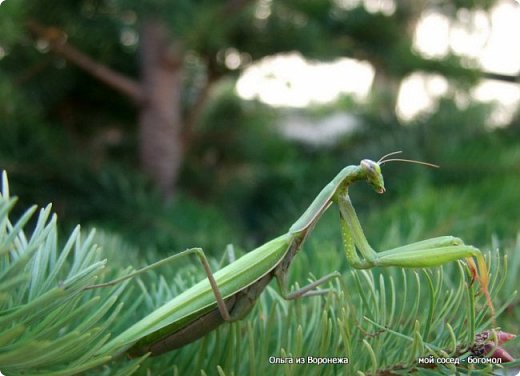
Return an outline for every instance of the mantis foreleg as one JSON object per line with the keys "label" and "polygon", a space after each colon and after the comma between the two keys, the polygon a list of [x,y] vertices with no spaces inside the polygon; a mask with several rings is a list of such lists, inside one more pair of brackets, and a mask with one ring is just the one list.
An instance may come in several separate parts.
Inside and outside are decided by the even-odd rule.
{"label": "mantis foreleg", "polygon": [[[495,313],[488,290],[488,270],[483,256],[480,250],[472,246],[466,245],[460,239],[449,236],[444,236],[421,241],[381,252],[376,252],[369,244],[363,232],[354,208],[347,193],[347,186],[343,190],[339,191],[336,199],[339,207],[342,236],[347,259],[356,268],[370,268],[376,266],[421,267],[437,266],[449,262],[466,258],[473,278],[478,278],[480,284],[493,318],[495,317]],[[473,259],[474,256],[477,260],[479,273]]]}

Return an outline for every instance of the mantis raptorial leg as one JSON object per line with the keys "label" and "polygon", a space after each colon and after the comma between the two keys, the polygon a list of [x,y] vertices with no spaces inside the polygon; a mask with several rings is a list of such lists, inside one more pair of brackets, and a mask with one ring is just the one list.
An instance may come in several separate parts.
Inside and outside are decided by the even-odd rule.
{"label": "mantis raptorial leg", "polygon": [[[102,350],[119,353],[124,352],[134,355],[149,353],[155,355],[181,347],[203,336],[224,322],[237,320],[245,316],[255,304],[257,298],[273,278],[277,279],[282,296],[289,299],[326,293],[328,289],[318,290],[319,286],[340,275],[337,271],[327,275],[295,291],[290,292],[287,283],[287,274],[292,260],[324,212],[334,203],[339,207],[341,231],[347,260],[354,268],[364,268],[396,266],[401,267],[430,267],[465,258],[474,279],[478,279],[485,295],[493,318],[495,314],[488,291],[488,272],[483,256],[477,248],[464,244],[460,239],[449,236],[434,238],[377,253],[368,243],[348,194],[349,185],[363,179],[378,193],[385,193],[385,188],[380,166],[391,161],[405,161],[430,165],[426,163],[399,159],[385,159],[388,155],[376,162],[365,159],[358,165],[347,166],[322,190],[303,214],[291,227],[288,232],[268,242],[212,274],[203,251],[198,247],[173,256],[114,281],[91,287],[101,287],[113,284],[192,253],[197,253],[208,277],[188,289],[147,316],[107,343]],[[478,269],[472,259],[477,258]]]}

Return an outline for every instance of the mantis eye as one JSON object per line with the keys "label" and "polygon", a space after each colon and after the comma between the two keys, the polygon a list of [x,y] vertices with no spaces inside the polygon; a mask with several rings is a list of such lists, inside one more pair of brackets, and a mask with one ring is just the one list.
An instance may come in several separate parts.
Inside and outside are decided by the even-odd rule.
{"label": "mantis eye", "polygon": [[369,171],[367,172],[374,173],[375,171],[375,170],[374,166],[375,162],[366,159],[361,161],[361,166],[367,170]]}
{"label": "mantis eye", "polygon": [[360,165],[366,170],[369,176],[381,175],[380,174],[380,170],[379,165],[375,162],[367,159],[363,159],[365,160],[362,160]]}

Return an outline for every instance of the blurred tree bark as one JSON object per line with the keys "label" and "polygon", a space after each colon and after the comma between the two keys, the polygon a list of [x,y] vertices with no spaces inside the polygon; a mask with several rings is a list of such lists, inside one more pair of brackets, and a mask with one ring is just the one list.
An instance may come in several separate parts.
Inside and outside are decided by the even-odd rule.
{"label": "blurred tree bark", "polygon": [[180,137],[182,129],[181,104],[182,80],[182,53],[179,45],[174,45],[166,28],[161,22],[149,20],[144,23],[141,34],[141,76],[142,96],[139,114],[139,147],[140,159],[143,169],[149,173],[158,186],[165,198],[169,198],[173,195],[179,170],[182,162],[183,154],[183,147]]}
{"label": "blurred tree bark", "polygon": [[160,21],[144,21],[140,36],[141,44],[141,68],[140,81],[136,81],[95,61],[68,43],[65,33],[57,28],[44,26],[32,20],[28,25],[29,30],[38,38],[46,39],[52,50],[106,84],[132,99],[139,106],[139,157],[143,170],[149,174],[165,198],[172,198],[183,154],[183,146],[181,141],[182,121],[181,113],[182,67],[183,58],[179,45],[174,45],[166,28]]}

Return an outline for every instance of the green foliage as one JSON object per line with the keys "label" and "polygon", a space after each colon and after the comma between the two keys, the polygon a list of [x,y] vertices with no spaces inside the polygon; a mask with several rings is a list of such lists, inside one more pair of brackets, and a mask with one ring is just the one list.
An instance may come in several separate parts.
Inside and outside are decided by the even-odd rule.
{"label": "green foliage", "polygon": [[[332,286],[336,292],[323,297],[315,297],[286,302],[269,286],[251,313],[241,322],[224,325],[201,340],[170,353],[145,360],[137,374],[212,374],[235,375],[290,374],[321,374],[325,375],[352,374],[357,371],[373,374],[393,373],[398,374],[428,374],[429,369],[418,367],[417,357],[453,357],[461,359],[460,366],[442,365],[435,367],[437,374],[467,373],[470,368],[475,374],[488,374],[491,367],[469,366],[464,363],[475,334],[491,326],[483,297],[478,292],[478,285],[468,288],[469,277],[462,263],[455,263],[444,267],[419,271],[394,268],[365,271],[344,269],[342,280]],[[147,277],[140,283],[145,298],[139,310],[148,312],[158,307],[203,276],[195,266],[178,271],[168,269]],[[302,284],[311,264],[313,279],[338,267],[338,250],[313,242],[311,247],[297,256],[292,274]],[[514,274],[520,266],[520,256],[511,252],[513,260],[507,265],[501,265],[502,259],[497,252],[490,256],[492,280],[491,292],[501,310],[514,299],[515,295],[503,289],[507,276],[499,271],[506,269]],[[268,358],[307,357],[348,357],[349,365],[271,364]],[[112,363],[113,371],[121,363]]]}
{"label": "green foliage", "polygon": [[21,21],[24,14],[24,8],[22,2],[3,2],[0,14],[0,22],[2,25],[2,33],[0,36],[0,55],[3,56],[12,46],[18,40],[19,36],[23,29]]}
{"label": "green foliage", "polygon": [[74,183],[74,197],[61,198],[61,201],[71,216],[82,219],[85,224],[96,225],[120,234],[128,241],[148,250],[155,249],[163,253],[168,253],[188,247],[199,246],[205,248],[211,253],[224,248],[233,238],[233,224],[222,214],[209,205],[203,205],[197,200],[181,194],[166,205],[146,180],[139,176],[126,175],[118,169],[104,170],[99,176],[93,175],[91,180],[86,182],[81,175]]}
{"label": "green foliage", "polygon": [[[257,102],[247,103],[238,98],[234,90],[233,82],[228,82],[216,88],[213,99],[206,109],[197,130],[200,136],[195,140],[187,156],[187,160],[181,178],[181,185],[188,192],[206,202],[216,202],[221,210],[225,211],[234,222],[234,226],[250,233],[256,238],[265,239],[281,228],[279,222],[269,230],[265,228],[265,218],[262,213],[268,213],[284,204],[285,200],[297,184],[293,178],[301,176],[302,169],[294,162],[304,156],[296,145],[292,145],[279,137],[275,122],[276,118],[273,110]],[[260,206],[265,210],[259,211]]]}
{"label": "green foliage", "polygon": [[[342,2],[306,1],[253,2],[239,12],[222,14],[222,1],[21,1],[8,0],[2,3],[0,49],[5,50],[0,77],[1,117],[0,166],[7,169],[24,205],[52,202],[61,219],[59,226],[68,229],[78,222],[114,233],[96,238],[111,260],[104,270],[91,236],[83,240],[75,229],[67,242],[58,240],[55,220],[46,208],[35,222],[6,222],[13,200],[3,191],[0,220],[0,274],[0,369],[5,373],[73,374],[109,360],[98,352],[108,333],[116,334],[204,276],[193,266],[163,270],[142,279],[140,290],[117,287],[108,291],[79,292],[96,277],[105,279],[123,273],[124,267],[142,265],[187,247],[199,246],[217,256],[229,241],[247,249],[284,232],[315,195],[341,167],[397,150],[405,150],[405,157],[441,164],[439,171],[395,163],[383,166],[388,192],[383,198],[361,187],[352,187],[352,197],[370,241],[378,248],[398,245],[450,232],[479,247],[507,249],[511,257],[507,265],[497,266],[493,275],[506,278],[501,290],[496,280],[492,292],[497,308],[508,304],[498,323],[509,332],[519,333],[520,309],[514,290],[520,266],[517,201],[520,117],[508,129],[488,129],[489,107],[476,104],[460,105],[460,91],[475,83],[477,73],[457,56],[427,60],[412,50],[410,37],[402,28],[417,15],[401,1],[394,16],[368,12],[364,7],[342,8]],[[244,55],[244,62],[281,51],[299,51],[307,57],[323,60],[345,55],[368,60],[378,69],[398,79],[414,71],[437,72],[458,82],[436,110],[405,126],[395,119],[381,116],[380,108],[361,105],[350,99],[338,103],[336,108],[358,114],[363,125],[327,149],[282,140],[275,125],[285,113],[236,97],[231,80],[214,87],[191,136],[180,183],[182,193],[165,205],[150,184],[136,169],[135,111],[130,103],[50,53],[47,47],[30,39],[22,27],[31,17],[64,31],[73,45],[111,67],[130,76],[137,77],[137,43],[121,43],[123,34],[137,35],[142,20],[160,15],[186,49],[183,99],[186,112],[195,105],[211,69],[217,77],[229,73],[223,57],[227,48],[234,48]],[[246,321],[224,326],[203,340],[163,357],[145,360],[142,371],[154,374],[203,370],[228,374],[279,373],[339,374],[342,368],[268,365],[268,357],[289,354],[350,356],[352,370],[408,373],[414,370],[413,357],[441,352],[462,355],[473,333],[490,327],[482,313],[477,314],[474,328],[465,321],[471,317],[471,291],[478,293],[476,285],[462,293],[467,277],[458,265],[444,268],[442,272],[350,271],[341,254],[336,212],[327,216],[307,243],[313,256],[297,255],[290,280],[303,283],[310,271],[318,277],[338,268],[344,275],[336,295],[285,304],[270,287]],[[490,8],[493,0],[426,3],[455,18],[458,8]],[[120,359],[90,371],[94,374],[129,374],[139,365]],[[135,303],[131,308],[118,311],[117,295]],[[476,297],[476,312],[484,311],[481,297]],[[433,299],[448,303],[431,311]],[[54,295],[59,296],[46,306],[37,303]],[[443,367],[439,371],[451,375],[455,370]],[[24,215],[17,206],[10,216]],[[27,353],[38,354],[28,364]]]}
{"label": "green foliage", "polygon": [[120,305],[115,305],[124,290],[125,283],[96,297],[93,293],[84,293],[83,288],[91,284],[101,275],[105,262],[101,260],[99,248],[92,242],[93,234],[82,240],[79,227],[74,230],[63,247],[59,245],[56,224],[56,216],[51,216],[50,206],[40,211],[32,232],[28,233],[25,229],[36,208],[32,207],[14,223],[10,221],[8,215],[15,202],[10,196],[6,177],[4,173],[2,193],[0,197],[0,340],[2,347],[0,354],[0,369],[8,375],[34,374],[57,375],[72,375],[98,366],[110,360],[110,355],[97,352],[109,337],[109,330],[119,317],[124,317]]}
{"label": "green foliage", "polygon": [[[103,368],[94,368],[93,374],[129,374],[137,370],[141,361],[140,373],[198,373],[199,369],[223,374],[304,373],[311,374],[319,370],[325,374],[349,373],[353,369],[365,372],[429,372],[417,366],[416,358],[420,356],[450,356],[464,359],[476,333],[489,328],[490,321],[484,299],[475,283],[468,289],[469,277],[461,262],[428,271],[406,271],[396,268],[368,271],[354,271],[344,264],[342,252],[329,241],[320,240],[320,232],[331,227],[325,224],[310,243],[310,247],[298,255],[292,269],[292,280],[303,282],[312,264],[312,275],[320,276],[334,270],[342,271],[342,280],[332,286],[336,292],[324,297],[314,297],[286,303],[271,287],[261,296],[259,303],[246,320],[230,325],[225,325],[198,342],[158,358],[131,361],[115,360]],[[93,234],[81,241],[79,229],[75,230],[62,247],[58,245],[55,217],[50,218],[50,207],[41,212],[30,236],[24,230],[34,209],[30,210],[16,222],[11,223],[7,216],[13,205],[4,176],[0,216],[0,240],[1,246],[0,295],[3,349],[0,355],[0,369],[7,374],[73,374],[91,369],[109,361],[112,354],[103,354],[100,350],[110,334],[115,335],[203,277],[195,264],[183,269],[165,268],[142,279],[139,290],[126,288],[126,284],[95,292],[82,290],[99,278],[108,279],[123,272],[123,267],[139,259],[137,252],[112,236],[103,235],[96,238],[109,256],[108,270],[104,274],[100,248],[93,243]],[[497,253],[487,257],[491,263],[491,292],[499,313],[508,305],[506,319],[519,316],[512,279],[520,270],[520,252],[512,252],[510,262],[505,264]],[[269,364],[269,356],[328,356],[349,357],[349,366],[286,365],[278,366]],[[454,367],[437,366],[440,373],[454,373]],[[131,305],[125,309],[115,305],[120,298]],[[467,372],[463,361],[457,370]],[[490,369],[477,367],[484,374]],[[402,244],[406,238],[393,239]],[[213,269],[220,268],[213,261]]]}
{"label": "green foliage", "polygon": [[[519,230],[516,220],[518,213],[508,211],[512,201],[516,195],[518,180],[514,178],[506,178],[498,188],[496,182],[491,179],[482,182],[477,186],[433,188],[419,183],[405,197],[388,205],[385,210],[374,212],[369,215],[367,226],[371,234],[378,240],[385,231],[385,226],[381,226],[382,223],[392,223],[394,218],[399,218],[399,232],[409,234],[410,238],[415,238],[419,235],[427,237],[439,236],[443,234],[456,234],[477,244],[488,244],[493,233],[501,239],[506,239],[510,244],[514,239],[514,235]],[[498,193],[500,199],[490,200]],[[399,245],[393,241],[394,246]]]}

